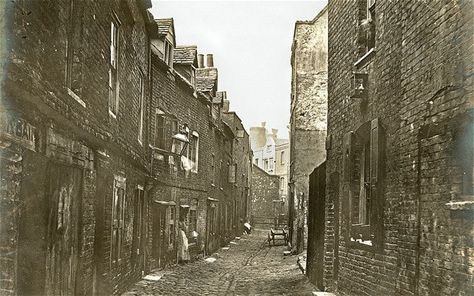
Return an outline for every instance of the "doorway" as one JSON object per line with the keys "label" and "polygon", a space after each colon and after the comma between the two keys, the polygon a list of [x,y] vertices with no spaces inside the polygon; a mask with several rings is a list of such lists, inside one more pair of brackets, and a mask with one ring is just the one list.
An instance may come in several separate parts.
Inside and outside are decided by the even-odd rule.
{"label": "doorway", "polygon": [[308,260],[307,273],[310,280],[313,283],[322,291],[324,291],[323,277],[324,267],[324,247],[325,225],[325,200],[326,178],[326,162],[324,162],[311,173],[309,183],[309,193],[308,226],[308,245],[307,252]]}

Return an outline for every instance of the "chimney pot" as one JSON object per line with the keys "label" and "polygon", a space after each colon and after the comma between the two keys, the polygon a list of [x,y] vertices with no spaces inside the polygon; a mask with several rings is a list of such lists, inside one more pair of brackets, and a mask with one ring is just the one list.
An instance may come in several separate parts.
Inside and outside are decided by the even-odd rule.
{"label": "chimney pot", "polygon": [[198,54],[198,68],[204,68],[204,54]]}
{"label": "chimney pot", "polygon": [[207,67],[214,67],[213,56],[213,54],[207,54]]}
{"label": "chimney pot", "polygon": [[266,126],[266,122],[261,122],[261,126],[264,127]]}

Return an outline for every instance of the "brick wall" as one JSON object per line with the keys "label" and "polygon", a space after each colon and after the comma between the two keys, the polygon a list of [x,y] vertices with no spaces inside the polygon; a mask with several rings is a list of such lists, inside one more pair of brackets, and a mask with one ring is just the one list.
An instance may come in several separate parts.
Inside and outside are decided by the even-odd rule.
{"label": "brick wall", "polygon": [[253,165],[252,174],[251,207],[251,226],[264,229],[269,229],[272,225],[262,223],[274,223],[273,218],[275,217],[274,200],[279,200],[279,177],[275,175],[270,175],[255,165]]}
{"label": "brick wall", "polygon": [[[453,123],[472,109],[472,79],[467,73],[472,73],[472,64],[467,62],[472,56],[472,4],[465,1],[429,2],[377,2],[375,8],[375,53],[354,65],[360,57],[357,42],[358,9],[361,3],[354,1],[329,1],[329,64],[328,133],[333,143],[327,153],[327,180],[325,262],[325,284],[345,295],[366,295],[399,294],[408,295],[471,294],[473,275],[467,260],[472,260],[472,227],[465,226],[472,223],[472,210],[451,210],[445,205],[454,198],[451,192],[457,182],[454,168],[459,166],[452,157],[455,129]],[[356,131],[364,123],[377,117],[385,130],[383,180],[380,225],[372,225],[377,228],[383,225],[377,246],[368,247],[351,240],[347,191],[343,187],[343,136],[350,131]],[[351,88],[352,72],[362,70],[368,72],[367,97],[354,97]],[[425,129],[435,129],[438,123],[447,127],[440,132],[421,133]]]}

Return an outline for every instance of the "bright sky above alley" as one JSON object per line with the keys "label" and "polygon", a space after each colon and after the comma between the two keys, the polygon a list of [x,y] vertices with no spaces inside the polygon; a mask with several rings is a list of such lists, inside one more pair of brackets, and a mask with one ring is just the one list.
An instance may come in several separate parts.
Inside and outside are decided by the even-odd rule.
{"label": "bright sky above alley", "polygon": [[279,129],[279,136],[286,138],[290,107],[290,94],[291,72],[290,60],[294,23],[298,20],[312,20],[326,4],[326,0],[299,1],[162,1],[154,0],[151,12],[157,18],[174,17],[177,45],[197,45],[200,53],[213,53],[215,64],[219,71],[219,90],[226,90],[231,103],[231,110],[237,111],[247,128],[259,124],[263,121],[267,121],[267,126]]}

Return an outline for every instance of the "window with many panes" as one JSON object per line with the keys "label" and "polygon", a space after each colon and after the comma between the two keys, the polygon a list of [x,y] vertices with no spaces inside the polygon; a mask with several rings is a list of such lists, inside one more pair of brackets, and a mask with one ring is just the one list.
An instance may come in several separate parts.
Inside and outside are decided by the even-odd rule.
{"label": "window with many panes", "polygon": [[141,144],[143,141],[143,137],[144,117],[144,106],[145,86],[145,81],[143,72],[140,69],[139,74],[139,88],[140,92],[139,97],[139,108],[138,115],[139,119],[138,136],[138,140]]}
{"label": "window with many panes", "polygon": [[199,136],[198,132],[193,131],[189,138],[188,151],[188,160],[190,161],[191,171],[193,172],[197,172],[198,170],[198,163],[199,143]]}
{"label": "window with many panes", "polygon": [[81,100],[82,90],[82,82],[83,78],[82,74],[83,62],[82,46],[83,30],[83,1],[71,0],[69,2],[69,22],[68,33],[66,43],[66,87],[69,95],[72,97],[83,106],[86,107],[85,103]]}
{"label": "window with many panes", "polygon": [[228,182],[231,183],[235,183],[236,181],[237,168],[237,164],[234,163],[229,165]]}
{"label": "window with many panes", "polygon": [[375,47],[375,35],[376,31],[375,25],[376,21],[375,6],[376,8],[375,0],[358,0],[359,8],[358,14],[359,22],[358,39],[359,51],[359,55],[362,56]]}
{"label": "window with many panes", "polygon": [[214,185],[216,184],[216,169],[215,154],[211,154],[211,175],[212,181],[211,179],[211,184]]}
{"label": "window with many panes", "polygon": [[350,132],[345,135],[343,144],[344,152],[344,184],[343,188],[347,207],[346,211],[350,228],[350,234],[348,238],[351,241],[361,243],[369,246],[376,245],[381,246],[383,226],[383,198],[384,146],[385,145],[383,129],[378,118],[366,123],[365,123],[354,132]]}
{"label": "window with many panes", "polygon": [[112,228],[111,251],[111,260],[112,264],[117,263],[121,258],[121,251],[122,243],[124,232],[124,222],[125,204],[126,182],[126,178],[119,176],[115,176],[113,186],[112,209]]}
{"label": "window with many panes", "polygon": [[119,32],[120,23],[118,19],[115,14],[113,14],[111,23],[110,32],[110,50],[109,73],[109,113],[114,117],[118,114],[119,101],[119,83],[118,78],[119,56]]}
{"label": "window with many panes", "polygon": [[171,151],[172,141],[172,136],[177,133],[177,119],[169,115],[158,109],[157,108],[155,119],[155,133],[154,146],[164,150]]}

